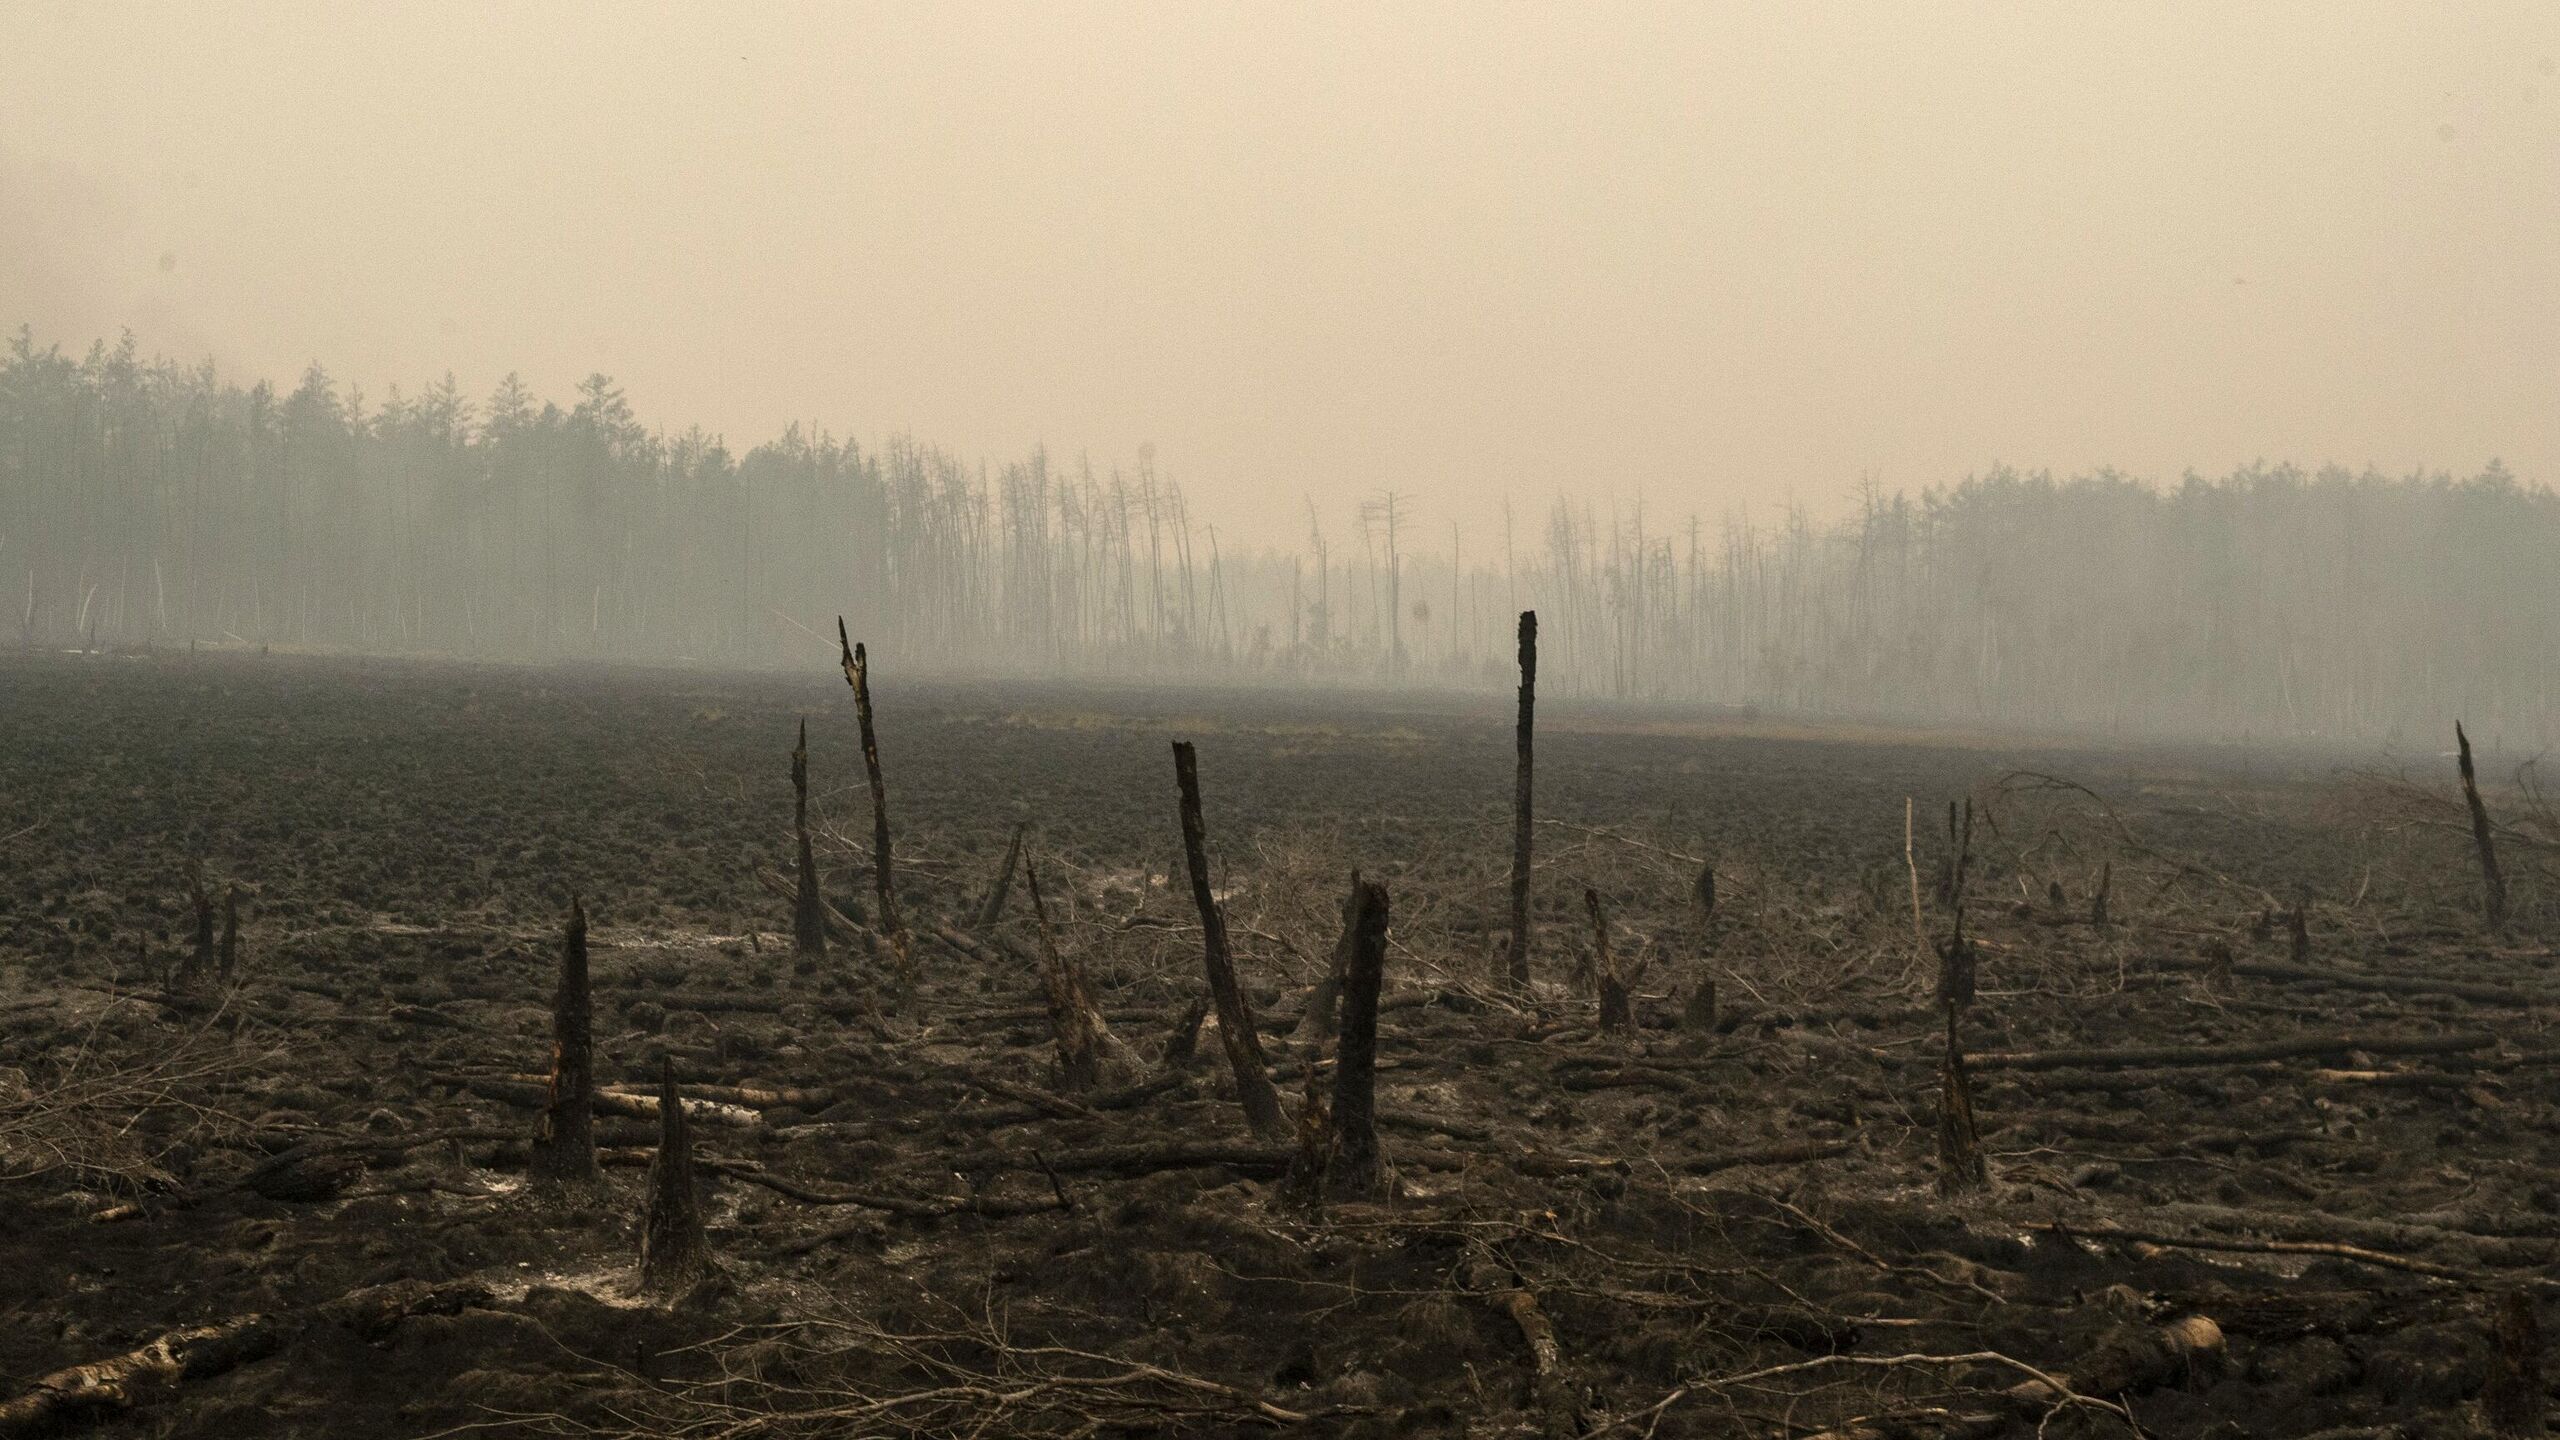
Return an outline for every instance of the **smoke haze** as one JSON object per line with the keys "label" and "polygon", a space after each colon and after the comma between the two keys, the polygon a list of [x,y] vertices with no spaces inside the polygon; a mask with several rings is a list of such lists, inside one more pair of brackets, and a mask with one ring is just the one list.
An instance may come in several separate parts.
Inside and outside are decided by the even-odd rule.
{"label": "smoke haze", "polygon": [[603,370],[654,426],[702,425],[742,447],[800,421],[871,439],[908,431],[970,455],[1155,453],[1234,543],[1299,544],[1308,496],[1332,515],[1388,485],[1410,492],[1429,525],[1493,538],[1498,501],[1600,491],[1676,516],[1797,500],[1837,515],[1864,474],[1913,490],[2001,462],[2070,472],[2108,464],[2158,481],[2260,459],[2470,471],[2494,456],[2536,481],[2559,461],[2560,16],[2545,6],[1734,7],[1222,6],[160,6],[18,3],[0,17],[0,316],[74,348],[130,325],[149,349],[286,382],[313,359],[370,393],[452,372],[479,394],[511,370],[552,396]]}

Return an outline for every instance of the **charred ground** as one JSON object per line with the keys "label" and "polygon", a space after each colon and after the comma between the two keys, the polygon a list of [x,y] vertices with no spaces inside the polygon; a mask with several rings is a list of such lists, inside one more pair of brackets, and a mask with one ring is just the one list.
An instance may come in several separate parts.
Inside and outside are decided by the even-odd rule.
{"label": "charred ground", "polygon": [[[157,1434],[1218,1432],[1279,1425],[1363,1433],[1873,1436],[1956,1434],[2454,1434],[2542,1408],[2527,1332],[2559,1244],[2547,829],[2490,756],[2481,769],[2507,850],[2508,927],[2488,932],[2451,760],[2040,746],[1548,708],[1539,735],[1535,995],[1502,984],[1512,771],[1508,712],[1456,703],[905,682],[873,674],[915,993],[872,942],[871,814],[847,691],[821,668],[806,682],[167,656],[0,658],[0,1406],[23,1402],[46,1376],[196,1328],[231,1329],[118,1393],[25,1422]],[[1378,1119],[1401,1196],[1308,1209],[1284,1195],[1287,1153],[1250,1135],[1215,1042],[1163,1058],[1204,989],[1167,740],[1197,742],[1209,852],[1238,967],[1292,1115],[1324,1046],[1297,1034],[1355,866],[1393,898],[1377,1046]],[[589,915],[604,1187],[562,1197],[524,1183],[571,896]],[[701,1104],[692,1133],[718,1281],[674,1307],[630,1295],[661,1067]],[[1947,803],[1977,809],[1965,895],[1980,992],[1963,1024],[1990,1188],[1938,1195],[1940,1062],[1936,945],[1951,927]],[[1062,1094],[1026,893],[982,915],[1017,830],[1063,951],[1145,1069],[1136,1083]],[[831,955],[794,954],[791,750],[803,715]],[[196,944],[196,886],[240,893],[240,962],[230,982],[176,984]],[[1638,973],[1633,1035],[1597,1033],[1588,889],[1608,918],[1613,966]]]}

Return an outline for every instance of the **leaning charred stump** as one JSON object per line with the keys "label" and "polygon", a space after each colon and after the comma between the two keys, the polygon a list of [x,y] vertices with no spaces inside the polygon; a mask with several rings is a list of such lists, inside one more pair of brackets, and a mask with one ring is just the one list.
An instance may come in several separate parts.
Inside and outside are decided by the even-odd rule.
{"label": "leaning charred stump", "polygon": [[826,952],[826,917],[808,824],[808,767],[806,718],[800,721],[797,743],[791,757],[790,775],[795,795],[795,833],[797,845],[796,886],[794,900],[794,934],[797,951],[802,955],[823,957]]}
{"label": "leaning charred stump", "polygon": [[1115,1035],[1093,1000],[1082,967],[1058,949],[1035,868],[1026,861],[1023,871],[1033,908],[1043,986],[1058,1053],[1060,1090],[1067,1093],[1088,1091],[1106,1084],[1134,1084],[1145,1068],[1130,1047]]}
{"label": "leaning charred stump", "polygon": [[658,1103],[661,1136],[648,1173],[646,1206],[641,1237],[639,1289],[645,1294],[673,1300],[685,1298],[717,1273],[704,1227],[694,1174],[685,1108],[674,1079],[671,1059],[662,1056]]}
{"label": "leaning charred stump", "polygon": [[1644,967],[1640,963],[1633,972],[1622,973],[1613,951],[1605,908],[1595,888],[1586,887],[1584,897],[1593,932],[1591,972],[1597,1000],[1599,1029],[1605,1034],[1624,1034],[1634,1029],[1632,993]]}
{"label": "leaning charred stump", "polygon": [[1204,962],[1208,985],[1217,1012],[1221,1043],[1229,1060],[1249,1126],[1260,1138],[1277,1141],[1286,1137],[1288,1129],[1276,1088],[1269,1076],[1249,1003],[1235,976],[1226,928],[1210,882],[1195,752],[1190,741],[1173,741],[1183,843],[1193,896],[1204,931]]}
{"label": "leaning charred stump", "polygon": [[1026,825],[1018,821],[1014,827],[998,873],[974,920],[975,927],[982,929],[991,927],[1000,921],[1008,898],[1011,884],[1020,862]]}
{"label": "leaning charred stump", "polygon": [[591,1183],[600,1179],[593,1137],[593,1067],[591,996],[589,987],[586,916],[580,901],[574,896],[563,939],[558,985],[554,999],[552,1063],[530,1161],[530,1173],[539,1180],[565,1184]]}
{"label": "leaning charred stump", "polygon": [[2457,721],[2458,770],[2484,884],[2484,919],[2491,930],[2503,929],[2507,910],[2507,890],[2496,855],[2491,822],[2477,785],[2471,747],[2461,724]]}

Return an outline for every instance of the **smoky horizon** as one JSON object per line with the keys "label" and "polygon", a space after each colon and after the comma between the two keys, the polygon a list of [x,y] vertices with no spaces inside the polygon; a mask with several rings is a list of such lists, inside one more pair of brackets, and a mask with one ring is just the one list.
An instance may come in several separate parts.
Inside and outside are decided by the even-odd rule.
{"label": "smoky horizon", "polygon": [[25,644],[259,643],[384,652],[774,666],[812,655],[837,612],[922,658],[984,670],[1500,687],[1512,614],[1542,608],[1565,693],[1921,720],[2146,732],[2383,737],[2462,713],[2549,731],[2540,657],[2558,640],[2560,422],[2547,394],[2560,349],[2560,18],[2531,5],[1983,10],[1247,7],[298,8],[24,5],[0,15],[0,417],[0,586]]}

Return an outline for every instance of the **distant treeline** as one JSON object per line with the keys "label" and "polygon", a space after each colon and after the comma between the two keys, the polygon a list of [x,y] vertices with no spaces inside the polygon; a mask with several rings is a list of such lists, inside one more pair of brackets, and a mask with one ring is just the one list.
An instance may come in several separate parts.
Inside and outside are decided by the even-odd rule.
{"label": "distant treeline", "polygon": [[289,393],[101,344],[77,361],[21,332],[0,359],[0,586],[24,644],[55,647],[221,642],[496,658],[825,666],[841,612],[884,662],[918,669],[1501,687],[1512,683],[1512,615],[1540,610],[1544,691],[1914,720],[2228,737],[2254,733],[2438,742],[2457,713],[2513,748],[2554,738],[2553,665],[2560,652],[2560,502],[2493,465],[2470,479],[2257,467],[2159,489],[2109,473],[2065,480],[2000,470],[1915,497],[1867,492],[1842,522],[1664,519],[1639,508],[1575,499],[1470,538],[1391,492],[1335,518],[1311,513],[1303,548],[1226,543],[1145,456],[1127,468],[1058,463],[1042,451],[995,469],[902,437],[873,448],[796,428],[739,456],[712,435],[646,430],[608,378],[592,376],[565,410],[510,377],[476,403],[447,380],[367,400],[313,367]]}

